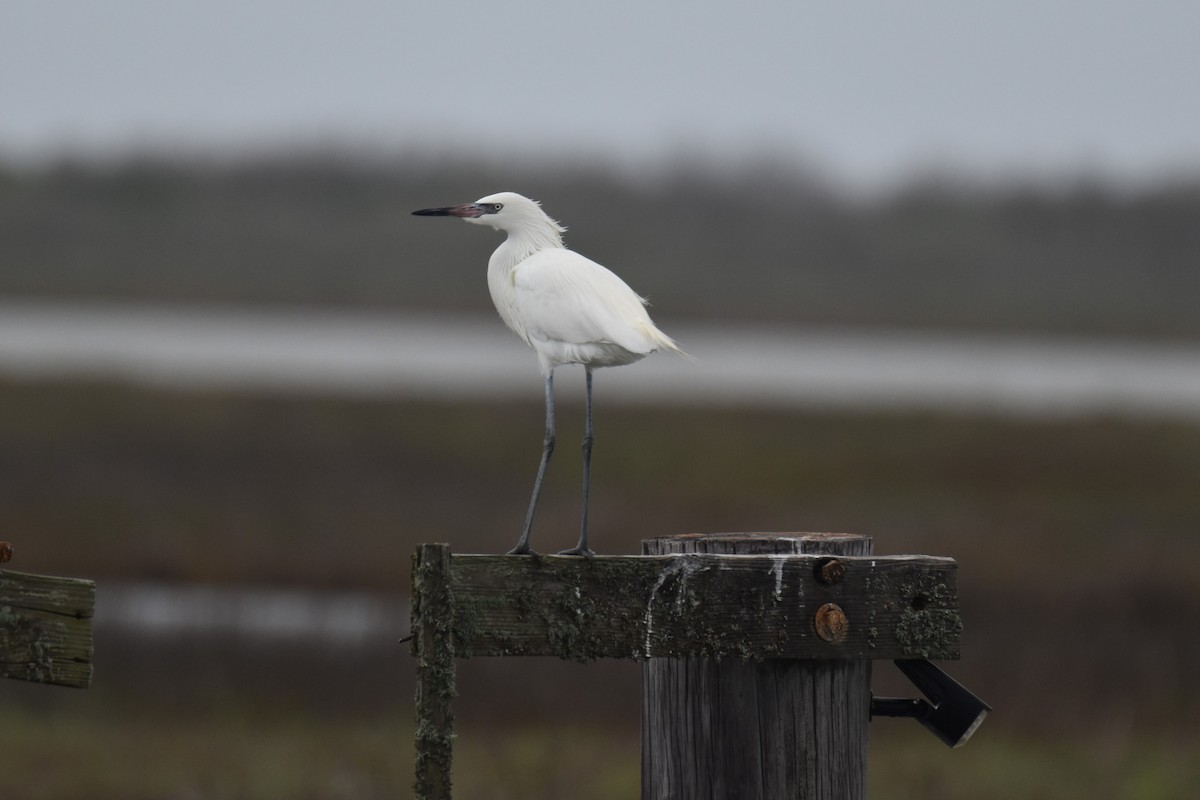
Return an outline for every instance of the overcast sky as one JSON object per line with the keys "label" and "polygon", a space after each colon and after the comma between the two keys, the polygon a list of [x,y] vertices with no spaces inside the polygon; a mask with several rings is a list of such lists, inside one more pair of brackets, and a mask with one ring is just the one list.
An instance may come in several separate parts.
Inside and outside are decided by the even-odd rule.
{"label": "overcast sky", "polygon": [[74,149],[97,152],[179,142],[208,149],[337,141],[399,147],[418,142],[490,156],[555,152],[635,164],[682,150],[733,162],[768,151],[813,163],[833,176],[869,186],[930,165],[988,175],[1015,170],[1043,175],[1089,169],[1140,182],[1183,171],[1200,174],[1200,2],[1019,0],[955,2],[799,2],[654,2],[650,0],[457,0],[309,2],[302,0],[3,0],[0,4],[0,158],[37,158]]}

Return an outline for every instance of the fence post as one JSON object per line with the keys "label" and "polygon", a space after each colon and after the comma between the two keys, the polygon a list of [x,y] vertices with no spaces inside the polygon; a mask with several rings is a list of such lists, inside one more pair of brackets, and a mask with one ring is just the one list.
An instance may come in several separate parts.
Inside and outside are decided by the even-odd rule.
{"label": "fence post", "polygon": [[[783,800],[862,800],[865,796],[871,660],[758,660],[687,658],[648,658],[643,665],[642,741],[642,800]],[[747,555],[827,554],[831,556],[866,556],[872,553],[871,538],[859,534],[694,534],[643,540],[643,555],[701,553]],[[835,569],[822,582],[835,597],[839,575]],[[837,631],[816,631],[818,636],[837,635]],[[820,599],[806,597],[805,605],[810,607]],[[847,620],[833,621],[834,629]]]}
{"label": "fence post", "polygon": [[455,694],[455,673],[453,637],[454,602],[451,589],[450,548],[447,544],[421,544],[414,555],[412,616],[413,622],[413,652],[417,660],[416,709],[417,713],[415,797],[419,800],[450,800],[454,721],[451,702]]}

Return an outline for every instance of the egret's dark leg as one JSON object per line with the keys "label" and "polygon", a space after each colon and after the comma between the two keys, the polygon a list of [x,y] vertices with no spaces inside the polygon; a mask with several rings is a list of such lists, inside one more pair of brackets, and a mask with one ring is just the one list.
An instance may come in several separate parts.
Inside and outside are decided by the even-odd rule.
{"label": "egret's dark leg", "polygon": [[593,445],[592,408],[592,367],[585,367],[586,375],[585,435],[582,443],[583,461],[583,488],[581,529],[579,541],[575,548],[563,551],[562,555],[594,556],[594,552],[588,548],[587,536],[588,532],[588,510],[590,479],[590,463]]}
{"label": "egret's dark leg", "polygon": [[553,453],[555,444],[554,396],[553,385],[553,371],[546,376],[545,388],[546,426],[542,453],[523,530],[516,546],[507,553],[511,555],[532,554],[535,552],[529,547],[529,539],[535,511],[549,461]]}

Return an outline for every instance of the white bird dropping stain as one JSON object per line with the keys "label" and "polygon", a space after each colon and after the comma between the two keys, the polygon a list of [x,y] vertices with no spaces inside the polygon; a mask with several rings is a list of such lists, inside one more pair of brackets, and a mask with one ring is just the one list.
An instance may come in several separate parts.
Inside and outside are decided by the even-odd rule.
{"label": "white bird dropping stain", "polygon": [[687,580],[691,573],[696,567],[695,561],[684,556],[677,556],[661,571],[652,588],[648,599],[644,618],[645,624],[645,636],[643,657],[651,657],[651,644],[653,632],[653,608],[657,594],[668,578],[682,571],[684,575],[676,599],[675,606],[678,613],[681,607],[683,594],[687,584]]}
{"label": "white bird dropping stain", "polygon": [[782,598],[783,572],[784,560],[787,556],[771,555],[772,565],[768,573],[774,576],[775,583],[774,587],[773,596],[775,601],[779,602]]}

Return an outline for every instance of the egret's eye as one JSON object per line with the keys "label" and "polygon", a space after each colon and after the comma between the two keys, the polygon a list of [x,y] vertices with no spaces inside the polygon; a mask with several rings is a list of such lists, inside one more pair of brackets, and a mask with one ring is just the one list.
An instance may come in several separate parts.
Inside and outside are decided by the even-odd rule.
{"label": "egret's eye", "polygon": [[494,213],[499,212],[503,208],[503,204],[499,203],[491,203],[490,206],[491,212]]}

